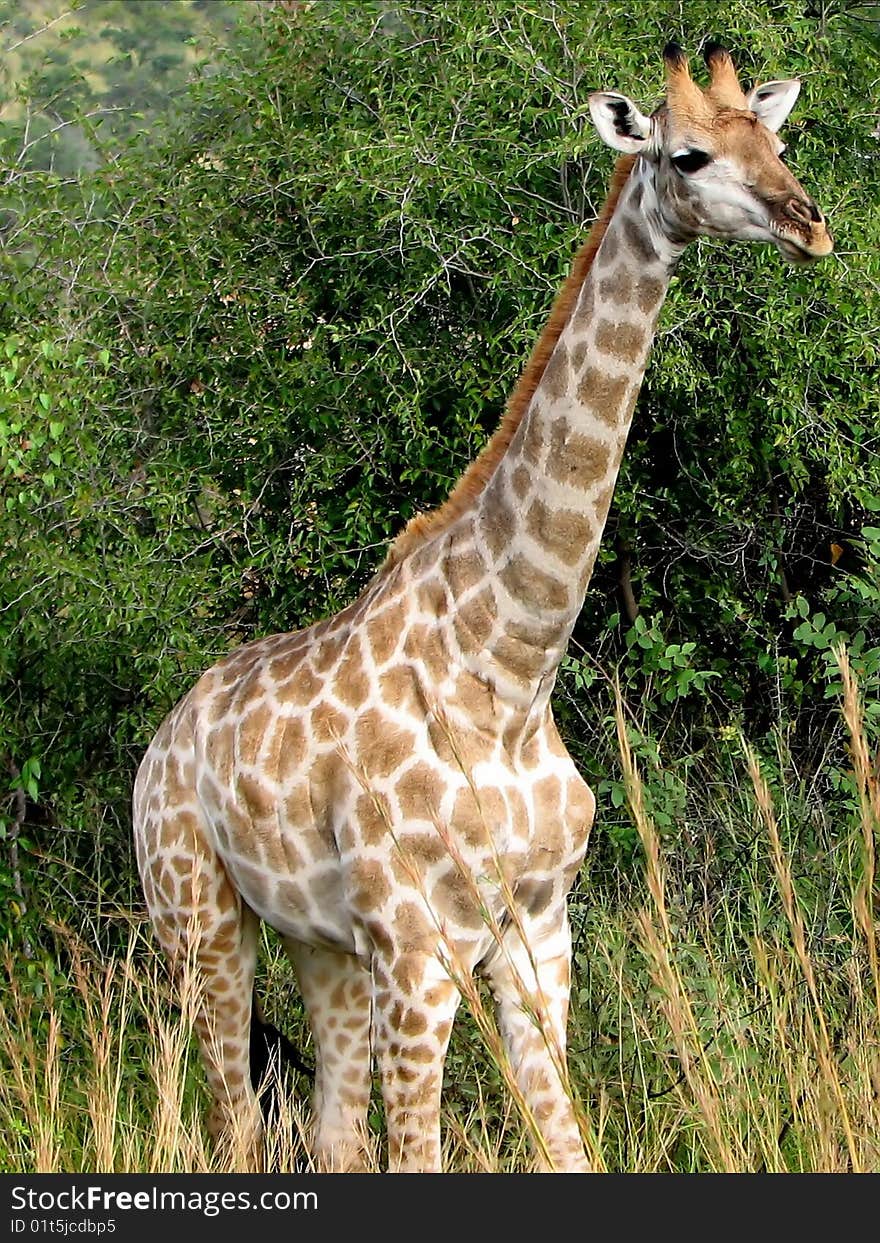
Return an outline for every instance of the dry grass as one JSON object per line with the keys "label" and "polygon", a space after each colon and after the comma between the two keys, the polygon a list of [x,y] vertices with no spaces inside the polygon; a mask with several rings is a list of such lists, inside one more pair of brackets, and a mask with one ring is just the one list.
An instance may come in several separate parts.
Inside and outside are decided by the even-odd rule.
{"label": "dry grass", "polygon": [[[851,793],[815,867],[803,829],[803,805],[790,789],[773,786],[756,755],[746,747],[741,784],[697,824],[682,826],[689,841],[723,823],[752,844],[721,889],[701,888],[651,821],[619,704],[618,737],[631,814],[644,848],[643,877],[628,878],[615,889],[583,883],[574,903],[577,961],[570,1040],[572,1081],[595,1168],[631,1171],[880,1171],[880,1002],[876,910],[876,837],[880,823],[880,793],[866,742],[857,686],[840,654],[853,780]],[[98,960],[69,931],[63,935],[64,974],[22,974],[9,967],[8,1001],[0,1018],[0,1169],[8,1171],[197,1172],[248,1168],[247,1136],[221,1156],[211,1151],[202,1126],[206,1095],[189,1031],[199,989],[193,973],[185,973],[173,999],[162,964],[142,929],[134,928],[125,954],[110,962]],[[531,1169],[531,1118],[511,1076],[483,991],[461,977],[468,1014],[456,1027],[444,1100],[445,1162],[448,1170],[490,1172]],[[309,1168],[307,1107],[302,1095],[286,1100],[270,1145],[270,1165],[279,1171]],[[270,956],[268,1001],[278,1000],[290,982],[280,956]],[[372,1118],[374,1166],[381,1169],[381,1107],[377,1099]]]}

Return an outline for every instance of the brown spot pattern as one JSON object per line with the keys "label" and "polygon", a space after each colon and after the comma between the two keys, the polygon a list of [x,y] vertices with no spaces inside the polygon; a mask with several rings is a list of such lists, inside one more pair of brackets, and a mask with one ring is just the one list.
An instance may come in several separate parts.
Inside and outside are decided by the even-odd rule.
{"label": "brown spot pattern", "polygon": [[637,284],[636,293],[636,299],[640,310],[647,314],[656,308],[663,296],[665,288],[665,284],[660,278],[642,277]]}
{"label": "brown spot pattern", "polygon": [[454,624],[456,637],[462,650],[469,652],[480,651],[492,630],[496,609],[495,595],[490,585],[468,600],[457,611],[454,618]]}
{"label": "brown spot pattern", "polygon": [[443,566],[444,575],[453,593],[457,596],[475,586],[486,576],[487,568],[482,558],[475,549],[466,553],[448,557]]}
{"label": "brown spot pattern", "polygon": [[633,255],[640,263],[647,264],[656,262],[658,257],[653,245],[646,231],[637,221],[630,217],[626,217],[623,222],[623,232],[626,243]]}
{"label": "brown spot pattern", "polygon": [[319,743],[338,742],[345,735],[348,724],[347,716],[327,702],[321,702],[311,712],[310,723],[313,736]]}
{"label": "brown spot pattern", "polygon": [[405,621],[406,614],[403,602],[398,600],[379,614],[369,619],[366,624],[366,635],[372,651],[374,662],[378,665],[385,663],[391,656],[394,651]]}
{"label": "brown spot pattern", "polygon": [[481,788],[475,792],[468,786],[458,792],[450,820],[451,830],[468,845],[473,847],[488,846],[489,834],[497,831],[507,820],[507,809],[501,792],[495,788]]}
{"label": "brown spot pattern", "polygon": [[602,353],[626,363],[634,364],[640,361],[645,345],[645,334],[640,326],[628,323],[620,324],[610,320],[601,320],[596,330],[596,346]]}
{"label": "brown spot pattern", "polygon": [[375,846],[387,841],[390,837],[388,823],[387,812],[380,797],[367,792],[359,795],[355,803],[354,813],[357,825],[359,838],[366,846]]}
{"label": "brown spot pattern", "polygon": [[633,287],[633,280],[631,275],[624,267],[619,267],[599,281],[599,293],[602,298],[614,303],[628,303],[632,297]]}
{"label": "brown spot pattern", "polygon": [[568,354],[564,345],[560,342],[556,347],[547,363],[541,383],[542,390],[548,394],[551,399],[561,399],[567,394],[570,372],[570,366]]}
{"label": "brown spot pattern", "polygon": [[509,618],[505,624],[506,633],[513,637],[537,647],[545,649],[558,637],[558,625],[553,622],[542,622],[533,618]]}
{"label": "brown spot pattern", "polygon": [[620,420],[630,382],[627,377],[611,377],[594,367],[588,367],[578,385],[577,394],[579,400],[597,417],[609,426],[616,426]]}
{"label": "brown spot pattern", "polygon": [[358,859],[351,865],[350,876],[350,895],[353,906],[359,911],[379,910],[391,895],[392,890],[383,867],[376,859]]}
{"label": "brown spot pattern", "polygon": [[295,717],[283,717],[276,722],[272,750],[275,757],[276,777],[279,782],[287,784],[300,769],[305,759],[306,749],[305,734],[302,721]]}
{"label": "brown spot pattern", "polygon": [[343,704],[353,708],[359,707],[368,697],[370,690],[370,682],[364,670],[363,654],[355,637],[349,641],[334,679],[333,690],[335,695]]}
{"label": "brown spot pattern", "polygon": [[438,617],[444,616],[448,610],[447,590],[443,578],[437,574],[416,582],[415,597],[417,608],[423,613]]}
{"label": "brown spot pattern", "polygon": [[400,805],[402,815],[406,818],[432,819],[436,816],[444,790],[444,784],[436,770],[424,761],[418,761],[403,774],[395,784],[395,792]]}
{"label": "brown spot pattern", "polygon": [[291,677],[289,687],[285,687],[285,694],[294,705],[301,706],[309,705],[322,688],[323,684],[315,675],[307,664],[299,664],[296,670]]}
{"label": "brown spot pattern", "polygon": [[614,493],[615,481],[599,492],[594,501],[594,509],[596,525],[598,527],[604,526]]}
{"label": "brown spot pattern", "polygon": [[465,878],[456,869],[447,873],[435,883],[431,892],[432,907],[439,916],[451,918],[458,926],[477,930],[484,926],[484,920],[472,889]]}
{"label": "brown spot pattern", "polygon": [[588,279],[585,283],[578,300],[572,319],[572,323],[575,328],[581,329],[587,325],[593,317],[595,306],[595,297],[592,280]]}
{"label": "brown spot pattern", "polygon": [[391,722],[377,709],[371,709],[359,716],[355,733],[358,760],[368,776],[385,777],[393,773],[414,750],[414,734]]}
{"label": "brown spot pattern", "polygon": [[395,961],[391,969],[391,973],[396,984],[405,996],[412,995],[420,987],[424,972],[424,961],[419,955],[404,954]]}
{"label": "brown spot pattern", "polygon": [[268,674],[273,683],[285,683],[292,677],[296,675],[303,661],[303,648],[298,646],[287,650],[283,651],[271,660],[268,667]]}
{"label": "brown spot pattern", "polygon": [[543,407],[537,401],[533,405],[523,423],[522,447],[521,451],[524,458],[535,467],[540,466],[542,452],[544,444],[544,414]]}
{"label": "brown spot pattern", "polygon": [[399,837],[400,852],[404,858],[421,871],[448,856],[448,850],[439,833],[435,832],[425,832],[421,833],[407,833]]}
{"label": "brown spot pattern", "polygon": [[317,644],[313,646],[310,655],[313,666],[319,673],[326,673],[336,662],[340,653],[342,642],[340,635],[331,635],[324,638]]}
{"label": "brown spot pattern", "polygon": [[208,724],[218,724],[226,718],[231,710],[235,695],[235,688],[232,688],[216,692],[210,702],[208,713]]}
{"label": "brown spot pattern", "polygon": [[462,671],[458,676],[453,693],[449,703],[463,712],[473,726],[490,732],[494,726],[496,714],[492,689],[486,681],[466,671]]}
{"label": "brown spot pattern", "polygon": [[551,509],[537,498],[529,508],[526,525],[529,534],[565,564],[572,565],[579,561],[592,534],[592,525],[584,514],[568,509]]}
{"label": "brown spot pattern", "polygon": [[450,660],[438,627],[428,623],[410,626],[404,644],[404,652],[411,659],[421,661],[430,677],[436,682],[441,681],[445,675]]}
{"label": "brown spot pattern", "polygon": [[518,902],[533,916],[539,915],[549,906],[554,894],[554,885],[552,881],[526,878],[517,887],[516,894]]}
{"label": "brown spot pattern", "polygon": [[[216,728],[209,731],[205,743],[206,758],[219,779],[224,782],[228,782],[232,775],[234,758],[233,753],[233,730],[228,726],[224,728]],[[158,773],[151,778],[151,785],[155,785],[158,780]]]}
{"label": "brown spot pattern", "polygon": [[379,688],[382,701],[397,708],[412,709],[417,705],[417,686],[414,671],[410,666],[404,665],[392,666],[379,676]]}
{"label": "brown spot pattern", "polygon": [[421,907],[414,902],[403,902],[398,905],[393,922],[396,943],[401,953],[430,953],[433,947],[435,936]]}
{"label": "brown spot pattern", "polygon": [[252,816],[256,818],[273,816],[275,812],[276,802],[275,796],[267,786],[263,785],[260,779],[249,775],[239,774],[236,784],[238,792],[242,801]]}
{"label": "brown spot pattern", "polygon": [[616,228],[612,227],[607,231],[598,251],[596,261],[598,266],[604,266],[611,263],[616,259],[619,248],[619,243]]}
{"label": "brown spot pattern", "polygon": [[531,486],[531,474],[525,466],[521,464],[516,467],[513,473],[511,481],[513,491],[517,498],[521,500],[528,494]]}
{"label": "brown spot pattern", "polygon": [[485,502],[480,511],[480,527],[482,535],[493,557],[497,558],[502,551],[509,546],[514,532],[515,518],[514,512],[503,496],[500,484],[493,484],[487,491]]}
{"label": "brown spot pattern", "polygon": [[571,430],[568,420],[560,419],[553,424],[548,469],[552,478],[582,491],[605,477],[609,468],[611,457],[611,448],[604,442]]}
{"label": "brown spot pattern", "polygon": [[423,1014],[418,1010],[411,1008],[405,1011],[400,1020],[399,1025],[399,1030],[404,1034],[408,1036],[416,1036],[420,1035],[427,1030],[428,1024],[427,1020]]}
{"label": "brown spot pattern", "polygon": [[536,608],[548,608],[558,610],[567,609],[569,602],[568,588],[565,583],[542,570],[521,554],[515,554],[504,567],[499,576],[500,580],[510,595],[521,602]]}
{"label": "brown spot pattern", "polygon": [[491,650],[494,659],[509,673],[519,680],[528,683],[545,672],[546,658],[544,651],[518,638],[505,634],[496,639]]}

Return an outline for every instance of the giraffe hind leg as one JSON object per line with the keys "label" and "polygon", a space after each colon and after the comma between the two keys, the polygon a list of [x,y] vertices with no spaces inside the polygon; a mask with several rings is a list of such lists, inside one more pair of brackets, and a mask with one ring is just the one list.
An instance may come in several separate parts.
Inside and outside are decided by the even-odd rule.
{"label": "giraffe hind leg", "polygon": [[231,883],[219,857],[206,840],[198,813],[186,807],[159,814],[151,807],[144,815],[135,801],[135,827],[138,864],[150,916],[158,941],[169,960],[184,1010],[191,1011],[212,1099],[207,1125],[223,1165],[259,1169],[262,1127],[250,1071],[252,997],[257,951],[258,920]]}

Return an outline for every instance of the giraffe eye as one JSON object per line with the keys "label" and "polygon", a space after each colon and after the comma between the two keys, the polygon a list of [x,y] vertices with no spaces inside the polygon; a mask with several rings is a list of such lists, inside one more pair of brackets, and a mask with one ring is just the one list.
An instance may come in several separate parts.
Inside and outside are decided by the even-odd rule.
{"label": "giraffe eye", "polygon": [[677,153],[671,156],[671,162],[678,171],[685,174],[691,174],[701,169],[710,163],[712,157],[705,152],[692,148]]}

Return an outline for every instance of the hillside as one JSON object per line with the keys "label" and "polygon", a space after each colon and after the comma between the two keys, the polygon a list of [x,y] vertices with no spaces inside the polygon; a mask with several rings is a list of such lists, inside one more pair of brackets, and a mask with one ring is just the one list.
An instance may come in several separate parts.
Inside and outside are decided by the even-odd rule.
{"label": "hillside", "polygon": [[4,101],[0,118],[18,139],[24,166],[53,170],[63,175],[96,166],[129,138],[151,126],[159,114],[170,112],[183,99],[189,79],[229,34],[247,6],[226,0],[87,0],[79,5],[57,0],[0,0],[0,38],[4,51],[0,73]]}

